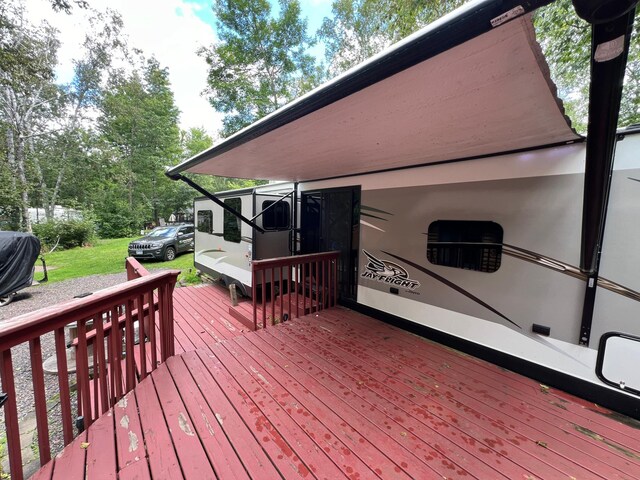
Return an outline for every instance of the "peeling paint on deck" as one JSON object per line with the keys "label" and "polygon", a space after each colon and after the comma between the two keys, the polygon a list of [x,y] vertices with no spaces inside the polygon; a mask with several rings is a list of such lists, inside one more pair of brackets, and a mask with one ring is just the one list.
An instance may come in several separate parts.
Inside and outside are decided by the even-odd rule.
{"label": "peeling paint on deck", "polygon": [[599,442],[600,442],[630,458],[637,460],[640,460],[640,454],[631,450],[625,447],[603,437],[597,433],[585,427],[575,424],[574,425],[575,430]]}
{"label": "peeling paint on deck", "polygon": [[130,431],[128,432],[129,442],[129,446],[128,450],[130,453],[135,451],[139,448],[138,447],[139,444],[137,435],[134,432]]}
{"label": "peeling paint on deck", "polygon": [[178,416],[178,423],[180,428],[183,432],[189,436],[194,436],[194,433],[190,426],[186,417],[181,411]]}

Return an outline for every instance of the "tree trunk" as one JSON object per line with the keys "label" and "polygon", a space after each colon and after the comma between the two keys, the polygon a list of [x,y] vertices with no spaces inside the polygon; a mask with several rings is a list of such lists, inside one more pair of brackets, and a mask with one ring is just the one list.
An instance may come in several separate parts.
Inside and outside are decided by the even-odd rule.
{"label": "tree trunk", "polygon": [[31,223],[29,213],[29,188],[26,176],[25,167],[25,156],[24,139],[19,137],[18,138],[15,153],[16,172],[18,177],[20,192],[20,213],[21,211],[20,225],[21,229],[30,233],[32,232]]}

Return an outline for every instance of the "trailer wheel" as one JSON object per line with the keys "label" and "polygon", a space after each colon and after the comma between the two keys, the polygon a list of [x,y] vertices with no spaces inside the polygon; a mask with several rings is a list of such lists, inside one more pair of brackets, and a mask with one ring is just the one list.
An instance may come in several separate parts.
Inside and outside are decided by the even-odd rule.
{"label": "trailer wheel", "polygon": [[174,260],[176,256],[176,252],[174,248],[172,247],[167,247],[164,254],[164,259],[165,261],[169,261]]}
{"label": "trailer wheel", "polygon": [[0,296],[0,307],[5,306],[12,302],[14,298],[15,294],[16,293],[10,293],[10,294],[2,296]]}

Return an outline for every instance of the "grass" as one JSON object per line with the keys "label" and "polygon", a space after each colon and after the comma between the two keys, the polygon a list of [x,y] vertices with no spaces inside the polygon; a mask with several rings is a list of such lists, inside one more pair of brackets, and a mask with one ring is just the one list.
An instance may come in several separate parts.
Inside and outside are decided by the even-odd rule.
{"label": "grass", "polygon": [[[127,247],[132,238],[121,238],[119,239],[100,239],[93,246],[76,248],[48,253],[44,255],[49,273],[49,283],[93,275],[118,273],[125,271],[124,262],[127,255]],[[189,252],[179,255],[175,260],[166,262],[156,261],[147,261],[141,262],[148,270],[167,269],[178,269],[182,271],[179,280],[184,284],[191,284],[201,282],[195,274],[195,269],[193,263],[193,254]],[[42,274],[36,273],[35,278],[40,279]]]}

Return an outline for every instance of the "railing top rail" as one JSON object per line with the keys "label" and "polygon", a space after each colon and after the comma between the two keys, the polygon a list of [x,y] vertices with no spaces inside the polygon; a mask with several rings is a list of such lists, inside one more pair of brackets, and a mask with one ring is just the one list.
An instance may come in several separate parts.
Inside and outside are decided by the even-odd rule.
{"label": "railing top rail", "polygon": [[150,272],[133,257],[127,257],[125,261],[129,268],[127,270],[130,268],[133,273],[138,277],[142,277],[150,275]]}
{"label": "railing top rail", "polygon": [[15,317],[0,324],[0,352],[78,320],[88,318],[101,312],[107,306],[117,305],[133,297],[146,293],[150,290],[168,282],[175,283],[180,272],[176,270],[169,270],[151,274],[111,287],[97,291],[86,297],[74,299]]}
{"label": "railing top rail", "polygon": [[261,270],[268,268],[293,265],[304,263],[311,261],[318,261],[336,259],[340,256],[340,251],[331,251],[329,252],[325,252],[292,256],[272,258],[261,260],[254,260],[252,263],[252,267],[253,271]]}

